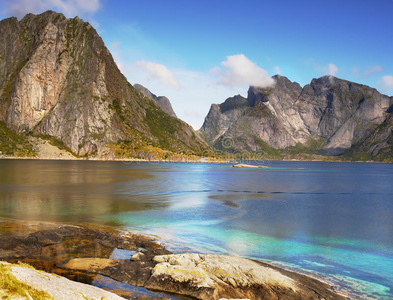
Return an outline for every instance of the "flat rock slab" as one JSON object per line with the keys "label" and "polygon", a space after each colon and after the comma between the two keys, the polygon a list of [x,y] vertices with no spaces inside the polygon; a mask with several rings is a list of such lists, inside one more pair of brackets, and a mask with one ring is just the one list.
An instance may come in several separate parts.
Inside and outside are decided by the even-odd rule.
{"label": "flat rock slab", "polygon": [[116,300],[121,300],[125,299],[115,294],[99,288],[89,285],[72,281],[66,278],[33,269],[13,265],[11,268],[13,274],[18,280],[23,282],[35,289],[44,291],[57,300],[63,299],[82,300],[89,299],[93,300],[97,299]]}
{"label": "flat rock slab", "polygon": [[200,299],[217,300],[223,298],[252,299],[347,299],[332,291],[330,286],[316,280],[289,272],[282,272],[277,268],[248,259],[219,255],[178,254],[176,255],[166,255],[154,257],[153,261],[157,263],[152,271],[152,275],[146,283],[145,288],[186,295]]}
{"label": "flat rock slab", "polygon": [[232,167],[239,168],[269,168],[266,166],[261,166],[263,165],[256,166],[258,165],[241,164],[234,164],[236,165],[232,165]]}

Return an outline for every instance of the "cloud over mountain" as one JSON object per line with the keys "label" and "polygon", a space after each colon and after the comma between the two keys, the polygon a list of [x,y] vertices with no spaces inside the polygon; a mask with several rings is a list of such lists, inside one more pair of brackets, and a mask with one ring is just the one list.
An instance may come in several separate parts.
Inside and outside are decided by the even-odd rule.
{"label": "cloud over mountain", "polygon": [[137,66],[147,73],[149,77],[159,80],[162,83],[173,88],[177,89],[181,88],[179,83],[172,72],[164,65],[152,62],[145,62],[143,59],[142,61],[135,62]]}
{"label": "cloud over mountain", "polygon": [[265,88],[274,85],[274,79],[268,75],[267,71],[259,67],[253,62],[247,58],[244,54],[237,54],[239,55],[227,56],[227,60],[221,63],[222,66],[226,67],[226,69],[216,68],[211,72],[219,76],[218,83],[223,85],[232,86],[252,85],[253,86]]}
{"label": "cloud over mountain", "polygon": [[393,76],[389,75],[385,75],[387,76],[384,76],[379,80],[377,84],[380,89],[385,92],[388,92],[392,90],[393,88]]}
{"label": "cloud over mountain", "polygon": [[336,76],[338,72],[338,70],[337,66],[331,63],[330,63],[327,68],[327,74],[332,76]]}

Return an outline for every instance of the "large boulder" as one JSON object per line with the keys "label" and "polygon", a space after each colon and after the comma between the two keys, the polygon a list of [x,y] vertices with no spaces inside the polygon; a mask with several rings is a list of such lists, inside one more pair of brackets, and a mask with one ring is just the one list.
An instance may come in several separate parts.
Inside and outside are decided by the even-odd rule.
{"label": "large boulder", "polygon": [[201,299],[216,300],[222,298],[273,299],[346,299],[333,292],[329,286],[318,281],[296,274],[278,269],[271,266],[247,259],[236,257],[217,255],[179,254],[156,256],[153,260],[157,263],[152,271],[152,275],[145,285],[146,288],[185,295]]}

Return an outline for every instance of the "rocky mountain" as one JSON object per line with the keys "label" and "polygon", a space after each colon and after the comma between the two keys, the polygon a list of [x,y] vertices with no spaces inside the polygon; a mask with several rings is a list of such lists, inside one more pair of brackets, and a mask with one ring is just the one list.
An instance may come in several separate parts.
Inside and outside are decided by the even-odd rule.
{"label": "rocky mountain", "polygon": [[[340,155],[357,146],[356,153],[364,152],[374,144],[370,157],[375,157],[381,150],[386,148],[387,142],[391,138],[390,125],[385,124],[392,124],[393,98],[379,93],[376,89],[330,76],[313,79],[311,83],[302,88],[298,83],[292,82],[284,76],[274,75],[275,85],[269,88],[250,87],[247,98],[237,96],[228,99],[220,105],[213,104],[200,131],[201,136],[210,144],[217,149],[230,150],[244,150],[256,152],[270,150],[299,148],[305,150],[314,150],[329,155]],[[359,145],[363,145],[360,151]]]}
{"label": "rocky mountain", "polygon": [[74,153],[82,156],[94,153],[104,153],[110,151],[110,146],[125,144],[136,149],[146,146],[150,146],[177,152],[199,153],[208,149],[208,145],[201,139],[188,124],[167,114],[153,101],[135,89],[126,79],[118,69],[110,53],[94,28],[88,23],[78,18],[68,19],[61,14],[49,11],[39,15],[27,14],[20,22],[15,18],[10,18],[0,21],[0,124],[20,135],[31,135],[54,139]]}
{"label": "rocky mountain", "polygon": [[162,110],[168,114],[173,117],[177,117],[168,98],[164,96],[156,96],[156,95],[152,93],[145,87],[139,84],[134,84],[134,88],[136,89],[140,92],[146,97],[154,101],[159,105]]}

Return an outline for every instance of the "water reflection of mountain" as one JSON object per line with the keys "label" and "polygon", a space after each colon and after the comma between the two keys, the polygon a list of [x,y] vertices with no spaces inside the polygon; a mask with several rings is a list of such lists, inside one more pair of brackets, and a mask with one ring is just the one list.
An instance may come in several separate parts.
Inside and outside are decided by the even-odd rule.
{"label": "water reflection of mountain", "polygon": [[143,210],[162,207],[166,207],[166,201],[153,201],[152,196],[143,193],[147,188],[146,184],[154,179],[155,175],[145,171],[137,166],[132,168],[120,162],[56,161],[12,161],[1,161],[0,186],[0,213],[1,217],[20,218],[27,220],[36,220],[66,222],[89,222],[95,216],[115,214],[121,212]]}

